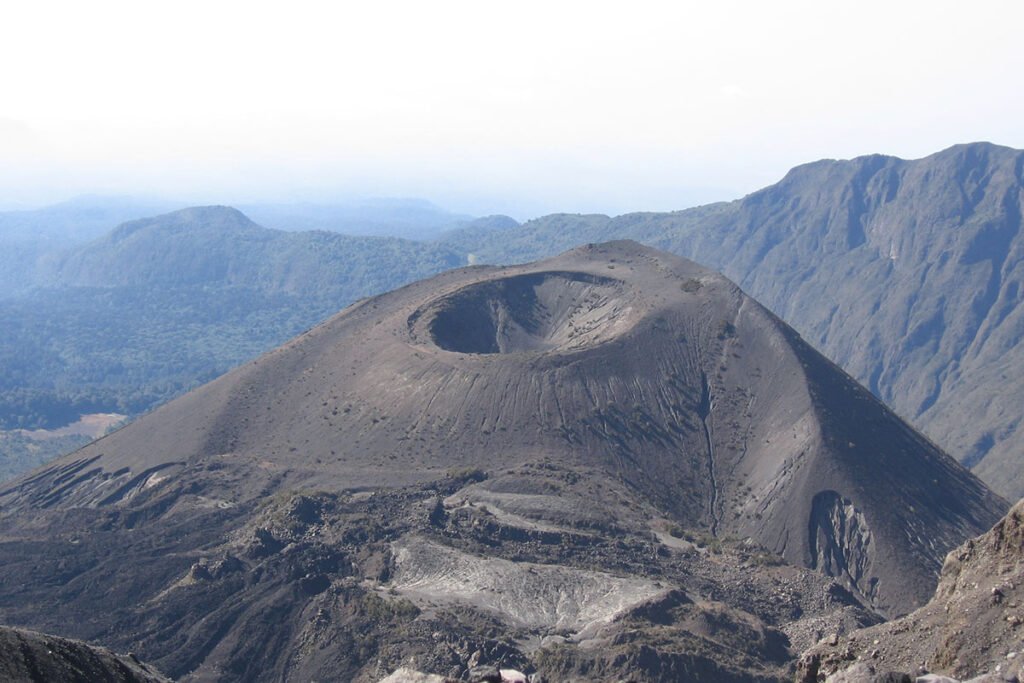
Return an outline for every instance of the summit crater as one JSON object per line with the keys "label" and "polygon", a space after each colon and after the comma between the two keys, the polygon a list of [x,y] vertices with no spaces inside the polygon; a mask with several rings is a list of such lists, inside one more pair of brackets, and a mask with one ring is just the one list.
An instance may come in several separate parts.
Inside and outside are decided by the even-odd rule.
{"label": "summit crater", "polygon": [[409,318],[416,337],[425,339],[442,349],[459,353],[493,354],[534,353],[579,350],[601,343],[619,335],[635,322],[629,288],[622,280],[578,272],[552,271],[525,274],[493,279],[467,286],[432,302]]}

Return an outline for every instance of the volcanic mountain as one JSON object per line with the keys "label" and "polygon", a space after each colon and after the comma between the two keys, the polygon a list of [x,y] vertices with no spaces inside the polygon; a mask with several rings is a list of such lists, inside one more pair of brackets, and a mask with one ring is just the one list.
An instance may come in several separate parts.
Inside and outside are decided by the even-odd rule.
{"label": "volcanic mountain", "polygon": [[795,653],[828,630],[864,625],[917,607],[929,597],[944,553],[997,521],[1007,504],[727,280],[691,262],[629,242],[585,246],[533,265],[461,268],[355,304],[311,331],[81,450],[0,488],[0,619],[133,650],[174,677],[190,680],[312,678],[378,679],[401,664],[458,675],[470,661],[492,660],[549,674],[557,680],[710,676],[717,680],[785,680]]}
{"label": "volcanic mountain", "polygon": [[613,218],[605,216],[551,215],[502,232],[470,231],[449,236],[449,246],[471,253],[481,264],[537,259],[582,242],[628,238],[693,259],[721,271],[800,332],[809,341],[1002,494],[1014,500],[1024,495],[1024,469],[1019,458],[1024,446],[1024,309],[1024,151],[981,142],[954,146],[922,159],[910,160],[875,154],[848,160],[823,160],[795,167],[781,181],[738,200],[669,213],[634,213]]}

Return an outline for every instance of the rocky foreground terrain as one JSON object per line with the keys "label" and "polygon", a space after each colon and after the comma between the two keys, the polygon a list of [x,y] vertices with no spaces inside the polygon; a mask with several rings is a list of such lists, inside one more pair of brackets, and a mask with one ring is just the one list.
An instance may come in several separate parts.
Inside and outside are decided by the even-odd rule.
{"label": "rocky foreground terrain", "polygon": [[166,683],[170,681],[149,665],[141,662],[133,655],[119,655],[103,648],[88,645],[84,643],[25,630],[0,627],[0,680],[11,683]]}
{"label": "rocky foreground terrain", "polygon": [[508,668],[557,680],[790,680],[798,654],[831,633],[843,633],[916,609],[928,599],[945,553],[996,523],[1008,505],[723,277],[690,262],[628,242],[586,246],[549,260],[523,266],[462,268],[356,304],[299,338],[73,454],[0,487],[0,620],[129,650],[179,680],[379,680],[401,667],[462,679],[474,665]]}
{"label": "rocky foreground terrain", "polygon": [[986,675],[992,680],[1024,680],[1024,501],[1020,501],[988,532],[950,552],[945,561],[934,597],[923,607],[904,617],[842,636],[831,634],[806,653],[800,662],[801,680],[814,681],[856,666],[863,672],[868,666],[878,671],[930,671],[960,679]]}

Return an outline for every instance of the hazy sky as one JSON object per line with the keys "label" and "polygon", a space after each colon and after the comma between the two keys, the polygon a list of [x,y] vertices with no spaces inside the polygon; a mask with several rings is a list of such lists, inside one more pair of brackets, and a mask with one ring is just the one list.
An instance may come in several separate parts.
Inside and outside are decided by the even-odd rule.
{"label": "hazy sky", "polygon": [[5,3],[0,28],[0,204],[49,202],[84,192],[144,193],[207,202],[373,196],[421,196],[458,211],[506,211],[520,218],[554,210],[615,212],[681,208],[703,201],[733,198],[775,181],[795,164],[825,157],[845,158],[878,151],[914,159],[959,142],[983,140],[1024,148],[1024,2],[1013,1],[761,2],[422,2],[190,2],[48,2]]}

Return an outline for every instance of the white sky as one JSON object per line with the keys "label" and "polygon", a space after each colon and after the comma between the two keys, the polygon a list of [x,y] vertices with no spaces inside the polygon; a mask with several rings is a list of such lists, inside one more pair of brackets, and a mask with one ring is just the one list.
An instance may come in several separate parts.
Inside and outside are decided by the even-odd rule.
{"label": "white sky", "polygon": [[0,204],[48,202],[84,192],[146,193],[197,201],[239,202],[260,199],[321,199],[358,195],[426,197],[455,210],[509,212],[519,218],[555,210],[616,212],[681,208],[703,201],[730,199],[778,180],[792,165],[825,157],[845,158],[875,151],[916,158],[960,142],[983,140],[1024,148],[1024,3],[1019,0],[692,2],[424,2],[221,2],[79,1],[5,2],[0,21]]}

